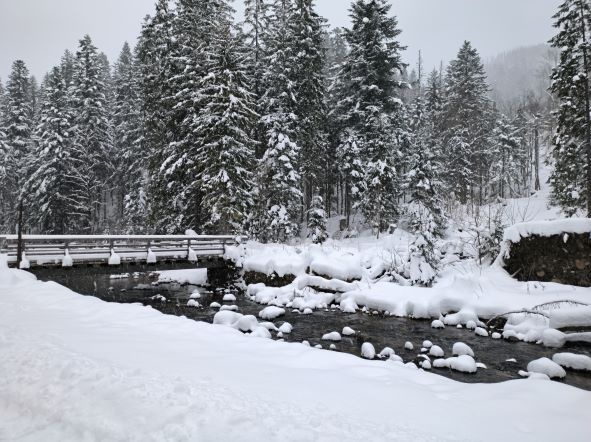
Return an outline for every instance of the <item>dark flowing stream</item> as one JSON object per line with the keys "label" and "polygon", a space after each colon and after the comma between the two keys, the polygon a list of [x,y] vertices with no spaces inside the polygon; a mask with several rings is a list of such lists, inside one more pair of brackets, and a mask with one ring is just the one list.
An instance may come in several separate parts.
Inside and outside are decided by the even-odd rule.
{"label": "dark flowing stream", "polygon": [[[336,347],[334,351],[346,352],[360,357],[362,342],[371,342],[378,353],[385,347],[392,347],[405,362],[418,362],[422,341],[428,340],[442,348],[446,357],[452,356],[452,347],[455,342],[463,342],[473,349],[477,361],[485,364],[487,369],[479,368],[475,375],[449,370],[433,368],[432,372],[463,382],[474,383],[488,383],[519,379],[518,370],[525,370],[528,362],[543,357],[551,358],[556,352],[569,352],[591,356],[591,346],[579,343],[573,343],[561,349],[551,349],[538,345],[519,342],[512,342],[476,336],[473,331],[451,327],[443,329],[432,329],[429,321],[371,315],[365,313],[345,314],[337,310],[316,310],[312,315],[303,315],[286,308],[286,314],[272,321],[279,327],[285,320],[293,326],[293,332],[282,337],[287,342],[301,342],[306,340],[313,346],[320,344],[327,350],[332,343]],[[235,288],[213,290],[209,288],[173,283],[156,284],[154,278],[145,273],[119,279],[111,279],[109,275],[104,275],[57,272],[52,280],[84,295],[95,296],[105,301],[121,303],[138,303],[151,306],[165,314],[171,314],[211,323],[218,309],[209,307],[210,303],[217,302],[223,305],[237,305],[239,313],[256,316],[265,306],[254,303]],[[561,382],[591,391],[591,373],[567,370],[567,377]],[[329,342],[321,339],[324,334],[335,331],[340,333],[345,325],[357,331],[357,336],[348,337],[343,336],[340,342]],[[197,289],[201,295],[199,302],[203,307],[198,308],[186,306],[190,296]],[[236,295],[236,302],[222,302],[223,294],[230,292]],[[413,342],[414,350],[405,350],[404,346],[407,341]],[[166,297],[165,302],[156,295]],[[277,339],[276,333],[272,332],[273,339]]]}

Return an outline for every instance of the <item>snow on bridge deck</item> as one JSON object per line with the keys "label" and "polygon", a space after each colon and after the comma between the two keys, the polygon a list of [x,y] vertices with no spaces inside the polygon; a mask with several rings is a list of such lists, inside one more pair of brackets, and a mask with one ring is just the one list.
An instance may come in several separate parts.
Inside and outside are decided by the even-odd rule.
{"label": "snow on bridge deck", "polygon": [[[134,262],[155,263],[160,260],[173,261],[187,261],[196,262],[201,259],[224,257],[226,245],[232,245],[242,240],[242,237],[207,235],[22,235],[23,257],[20,268],[28,268],[32,266],[57,266],[70,267],[77,264],[98,264],[119,265],[124,262]],[[6,254],[9,265],[16,265],[18,252],[18,235],[13,235],[0,236],[0,253]]]}

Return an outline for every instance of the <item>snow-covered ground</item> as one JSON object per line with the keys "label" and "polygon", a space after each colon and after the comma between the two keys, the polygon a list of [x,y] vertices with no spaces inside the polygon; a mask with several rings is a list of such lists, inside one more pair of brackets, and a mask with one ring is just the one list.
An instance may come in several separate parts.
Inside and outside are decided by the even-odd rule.
{"label": "snow-covered ground", "polygon": [[232,328],[196,322],[183,318],[163,315],[148,307],[104,303],[94,298],[80,296],[56,284],[39,282],[22,271],[0,269],[0,440],[47,441],[139,440],[176,441],[273,440],[290,441],[427,440],[431,441],[454,440],[587,441],[591,393],[537,378],[492,385],[467,385],[392,362],[369,361],[341,353],[323,351],[301,345],[244,336]]}

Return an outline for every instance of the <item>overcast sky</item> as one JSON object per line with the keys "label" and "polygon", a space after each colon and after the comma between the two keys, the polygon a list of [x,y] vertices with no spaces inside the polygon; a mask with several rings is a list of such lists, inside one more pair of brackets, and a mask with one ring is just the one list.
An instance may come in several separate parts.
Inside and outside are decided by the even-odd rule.
{"label": "overcast sky", "polygon": [[[393,5],[392,11],[398,18],[402,30],[401,41],[409,47],[404,56],[406,61],[414,65],[416,61],[418,50],[421,49],[428,69],[453,58],[464,39],[471,40],[484,58],[490,57],[514,47],[544,43],[553,35],[551,18],[561,0],[391,0]],[[0,0],[0,78],[5,82],[13,61],[19,58],[25,61],[34,75],[40,77],[60,60],[61,55],[66,48],[75,49],[78,39],[88,32],[97,46],[108,55],[111,60],[116,58],[124,41],[135,42],[144,16],[152,12],[154,0]],[[316,0],[319,13],[328,19],[331,26],[346,26],[348,22],[348,8],[351,0]],[[240,12],[242,0],[237,0],[234,5]]]}

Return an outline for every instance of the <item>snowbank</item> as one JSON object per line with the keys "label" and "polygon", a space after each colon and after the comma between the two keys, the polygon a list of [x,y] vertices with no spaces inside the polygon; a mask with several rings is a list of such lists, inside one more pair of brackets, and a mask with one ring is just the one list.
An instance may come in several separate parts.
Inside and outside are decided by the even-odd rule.
{"label": "snowbank", "polygon": [[[587,441],[588,435],[588,411],[591,406],[591,393],[557,383],[521,380],[491,385],[461,384],[445,378],[392,363],[369,361],[341,353],[315,350],[300,344],[292,344],[263,339],[250,339],[233,327],[209,325],[184,318],[164,315],[148,307],[108,303],[75,294],[57,284],[38,282],[26,272],[0,270],[0,424],[2,438],[67,442],[84,440],[269,441],[335,440],[347,442],[367,439],[409,441],[488,441],[511,440],[530,441],[551,440]],[[251,316],[245,326],[255,326]]]}
{"label": "snowbank", "polygon": [[518,243],[522,238],[526,238],[532,236],[539,236],[546,237],[571,233],[580,234],[587,233],[591,233],[591,219],[585,218],[571,218],[552,221],[536,221],[516,224],[506,229],[504,233],[504,241],[509,241],[513,243]]}

